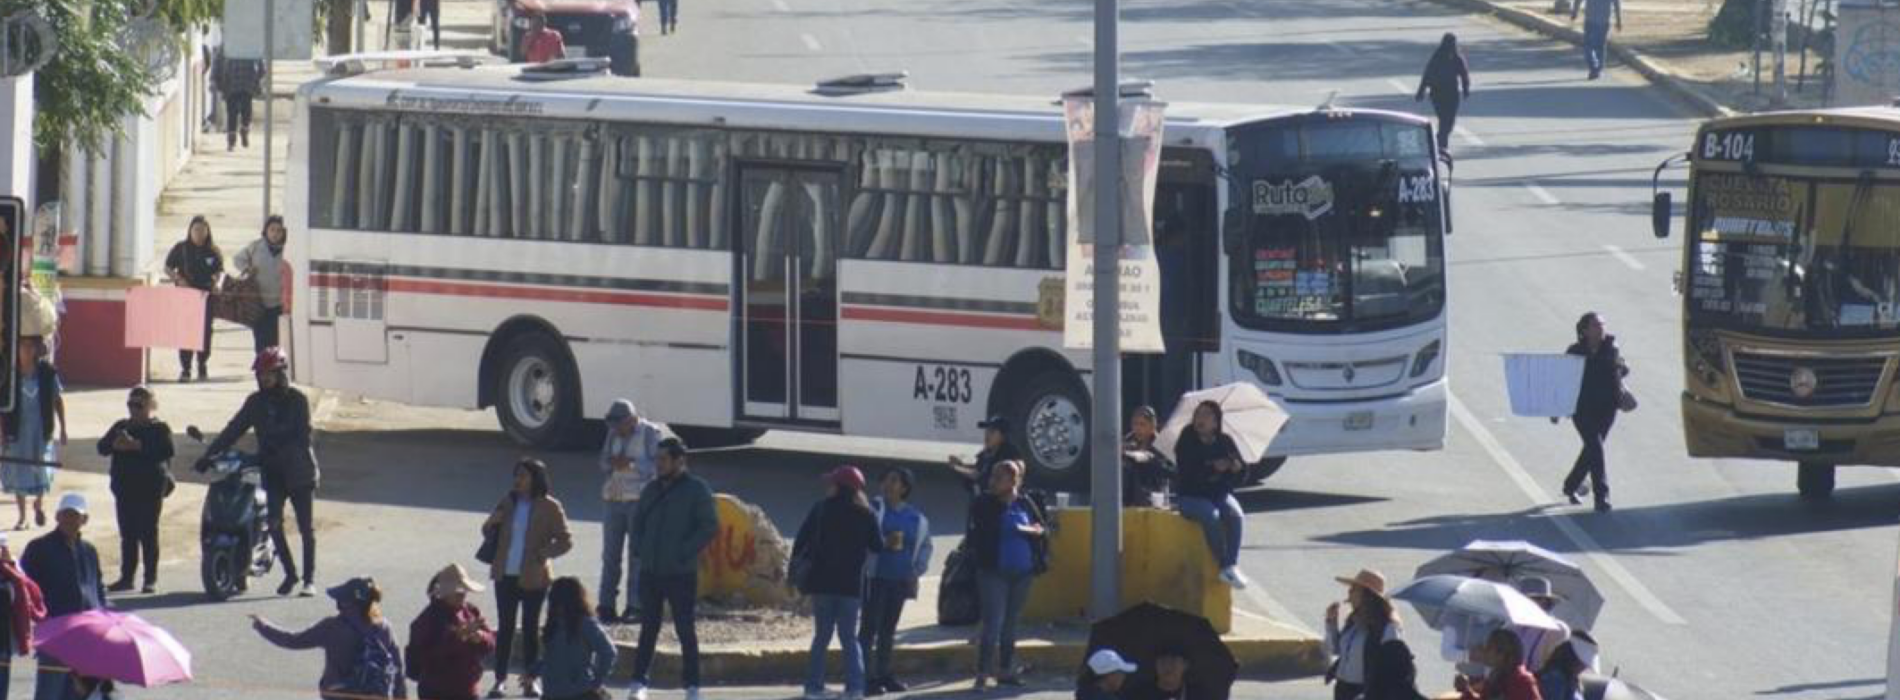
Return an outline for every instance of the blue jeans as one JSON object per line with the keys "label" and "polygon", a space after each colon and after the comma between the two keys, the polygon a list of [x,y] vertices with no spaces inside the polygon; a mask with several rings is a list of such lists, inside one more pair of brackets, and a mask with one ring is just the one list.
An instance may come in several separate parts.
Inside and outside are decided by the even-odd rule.
{"label": "blue jeans", "polygon": [[669,27],[677,23],[678,4],[678,0],[659,0],[659,5],[661,21],[663,27]]}
{"label": "blue jeans", "polygon": [[1592,75],[1600,73],[1604,66],[1607,49],[1607,43],[1611,28],[1609,23],[1594,23],[1586,22],[1584,29],[1584,50],[1586,63]]}
{"label": "blue jeans", "polygon": [[650,685],[649,673],[656,650],[663,611],[670,608],[681,651],[682,687],[695,688],[700,685],[699,652],[696,631],[696,613],[697,577],[695,573],[668,576],[644,575],[639,586],[641,628],[636,653],[633,680],[642,685]]}
{"label": "blue jeans", "polygon": [[1218,501],[1184,495],[1177,500],[1180,514],[1201,526],[1206,541],[1219,569],[1236,566],[1241,544],[1244,514],[1235,498],[1229,495]]}
{"label": "blue jeans", "polygon": [[822,693],[825,686],[825,674],[826,656],[835,630],[842,649],[845,668],[845,693],[863,693],[865,685],[865,669],[857,632],[861,602],[857,597],[821,594],[812,596],[815,630],[810,649],[810,658],[805,689],[808,694]]}
{"label": "blue jeans", "polygon": [[602,564],[599,593],[599,608],[606,613],[617,612],[622,569],[624,564],[630,610],[638,608],[638,562],[633,555],[634,542],[631,533],[634,515],[638,507],[638,501],[611,501],[604,504]]}
{"label": "blue jeans", "polygon": [[33,700],[68,700],[70,679],[69,671],[62,661],[40,652],[37,656],[39,666],[36,675]]}
{"label": "blue jeans", "polygon": [[[981,615],[977,675],[988,676],[994,671],[1003,676],[1011,676],[1015,674],[1014,658],[1017,626],[1033,580],[1032,573],[1008,573],[992,570],[979,570],[976,579]],[[992,659],[996,659],[999,663],[992,667]]]}

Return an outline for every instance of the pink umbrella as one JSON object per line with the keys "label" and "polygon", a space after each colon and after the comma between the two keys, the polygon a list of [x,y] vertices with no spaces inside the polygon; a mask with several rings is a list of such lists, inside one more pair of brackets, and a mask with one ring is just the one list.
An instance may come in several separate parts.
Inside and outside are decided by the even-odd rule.
{"label": "pink umbrella", "polygon": [[38,649],[59,659],[80,675],[147,687],[191,681],[191,653],[169,633],[134,615],[103,610],[92,610],[49,619],[34,630],[34,643]]}

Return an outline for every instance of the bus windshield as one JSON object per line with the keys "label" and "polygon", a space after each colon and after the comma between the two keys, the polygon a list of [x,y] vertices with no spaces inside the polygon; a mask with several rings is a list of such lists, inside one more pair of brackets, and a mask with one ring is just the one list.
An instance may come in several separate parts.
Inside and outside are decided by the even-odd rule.
{"label": "bus windshield", "polygon": [[1704,171],[1695,178],[1691,227],[1694,237],[1690,271],[1690,319],[1699,325],[1788,336],[1847,338],[1891,335],[1897,324],[1896,309],[1900,304],[1900,207],[1900,183],[1878,182],[1871,177],[1817,178]]}
{"label": "bus windshield", "polygon": [[1239,222],[1238,245],[1231,245],[1232,311],[1239,324],[1253,329],[1315,333],[1359,332],[1405,326],[1436,317],[1444,305],[1441,201],[1427,129],[1420,124],[1317,114],[1290,121],[1236,130],[1230,157],[1238,211],[1228,224]]}

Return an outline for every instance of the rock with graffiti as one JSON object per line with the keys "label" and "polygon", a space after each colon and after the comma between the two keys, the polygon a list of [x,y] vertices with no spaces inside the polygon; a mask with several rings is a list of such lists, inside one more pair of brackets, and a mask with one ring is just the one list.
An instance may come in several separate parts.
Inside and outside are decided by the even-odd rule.
{"label": "rock with graffiti", "polygon": [[700,598],[731,607],[760,607],[785,608],[796,604],[795,593],[784,583],[792,545],[780,533],[762,509],[725,493],[715,497],[719,528],[714,540],[701,555],[698,576]]}

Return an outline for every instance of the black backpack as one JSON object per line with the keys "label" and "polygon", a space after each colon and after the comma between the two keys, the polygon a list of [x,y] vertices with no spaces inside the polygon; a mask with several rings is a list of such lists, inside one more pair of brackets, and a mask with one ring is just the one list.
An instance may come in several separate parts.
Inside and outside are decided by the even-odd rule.
{"label": "black backpack", "polygon": [[977,623],[981,617],[975,582],[976,570],[965,542],[960,541],[957,547],[948,555],[940,581],[937,610],[939,626],[965,626]]}

